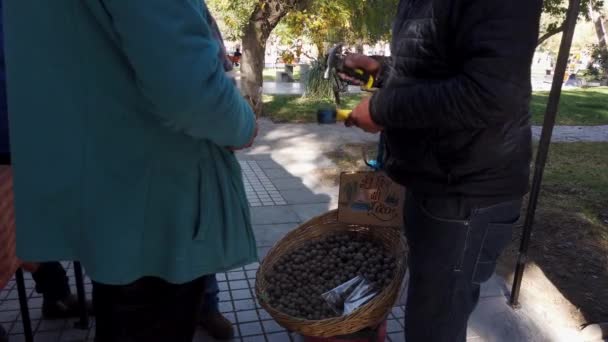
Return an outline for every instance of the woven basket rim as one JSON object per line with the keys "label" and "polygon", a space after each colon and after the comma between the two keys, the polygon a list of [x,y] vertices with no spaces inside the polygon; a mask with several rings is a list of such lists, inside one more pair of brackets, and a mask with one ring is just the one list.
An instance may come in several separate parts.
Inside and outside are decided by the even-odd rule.
{"label": "woven basket rim", "polygon": [[[407,267],[405,251],[407,250],[407,243],[401,231],[393,228],[350,224],[337,222],[337,210],[332,210],[309,220],[291,231],[273,246],[261,262],[256,275],[255,292],[261,306],[281,325],[288,329],[308,336],[327,337],[350,334],[364,329],[369,326],[375,326],[383,321],[391,310],[401,289],[402,280]],[[321,320],[310,320],[303,318],[290,316],[274,308],[268,303],[265,291],[265,274],[287,252],[280,249],[286,245],[294,248],[307,242],[321,239],[325,236],[335,233],[337,231],[347,231],[364,232],[365,235],[377,237],[381,234],[391,234],[391,243],[397,246],[397,250],[388,251],[397,259],[397,268],[391,282],[377,295],[367,303],[348,315]],[[321,225],[325,231],[315,238],[301,241],[296,239],[318,228]],[[369,319],[369,323],[360,320],[363,318]],[[386,248],[386,244],[383,240],[379,242]]]}

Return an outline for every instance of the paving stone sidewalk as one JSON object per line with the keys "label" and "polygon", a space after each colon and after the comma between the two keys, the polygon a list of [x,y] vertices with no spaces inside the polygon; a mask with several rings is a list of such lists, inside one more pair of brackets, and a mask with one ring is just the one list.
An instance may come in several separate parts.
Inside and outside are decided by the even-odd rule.
{"label": "paving stone sidewalk", "polygon": [[[305,186],[300,178],[293,176],[267,155],[241,156],[248,196],[251,203],[253,226],[257,240],[260,258],[264,257],[273,244],[301,223],[332,208],[331,194],[314,193]],[[237,336],[233,341],[302,341],[302,337],[288,332],[277,324],[254,300],[254,284],[258,263],[218,274],[220,293],[220,309],[235,325]],[[470,322],[469,341],[503,341],[507,342],[530,341],[546,341],[540,330],[523,316],[506,305],[506,284],[495,276],[489,283],[483,286],[481,301]],[[95,332],[94,319],[89,330],[73,329],[75,320],[46,321],[41,318],[42,299],[34,290],[34,281],[27,275],[26,285],[28,289],[30,310],[38,342],[62,342],[93,341]],[[7,287],[0,292],[0,323],[11,332],[10,342],[24,341],[23,330],[20,316],[15,283],[11,281]],[[388,317],[388,341],[404,341],[403,332],[404,305],[402,297]],[[194,341],[214,341],[200,330]],[[74,277],[71,263],[64,262],[72,285]],[[91,283],[87,278],[85,288],[90,299]]]}

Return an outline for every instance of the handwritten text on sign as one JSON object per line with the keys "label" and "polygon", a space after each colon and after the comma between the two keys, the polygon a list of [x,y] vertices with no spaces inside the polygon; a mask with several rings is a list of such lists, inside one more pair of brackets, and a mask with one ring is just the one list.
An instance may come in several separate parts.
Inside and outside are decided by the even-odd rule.
{"label": "handwritten text on sign", "polygon": [[403,187],[395,183],[385,174],[381,172],[358,172],[356,173],[342,173],[340,181],[339,208],[339,221],[346,223],[362,224],[369,225],[401,227],[403,222],[403,207],[405,195],[405,191]]}

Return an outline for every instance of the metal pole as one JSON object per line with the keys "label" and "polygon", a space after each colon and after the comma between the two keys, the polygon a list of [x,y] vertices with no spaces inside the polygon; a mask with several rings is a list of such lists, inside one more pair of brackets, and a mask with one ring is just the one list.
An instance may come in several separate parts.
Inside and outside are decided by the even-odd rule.
{"label": "metal pole", "polygon": [[531,189],[517,264],[515,272],[510,301],[510,306],[517,307],[525,268],[527,260],[528,252],[534,221],[535,214],[542,181],[545,166],[549,150],[552,135],[559,104],[561,92],[567,66],[574,33],[580,9],[581,0],[570,0],[566,17],[565,28],[559,51],[554,78],[545,114],[541,137],[536,158],[533,181]]}
{"label": "metal pole", "polygon": [[76,283],[79,312],[80,319],[76,324],[75,322],[75,327],[82,329],[88,329],[89,327],[88,308],[87,310],[86,296],[84,284],[84,280],[81,263],[74,260],[73,264]]}
{"label": "metal pole", "polygon": [[25,342],[33,342],[34,340],[32,327],[31,320],[28,307],[28,297],[25,285],[23,270],[20,267],[16,272],[15,276],[17,284],[18,294],[19,301],[25,338]]}

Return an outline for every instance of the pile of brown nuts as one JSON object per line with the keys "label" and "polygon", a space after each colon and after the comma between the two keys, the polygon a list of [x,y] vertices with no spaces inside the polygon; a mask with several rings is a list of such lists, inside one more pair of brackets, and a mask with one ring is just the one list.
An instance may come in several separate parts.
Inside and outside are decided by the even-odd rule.
{"label": "pile of brown nuts", "polygon": [[393,278],[396,267],[396,260],[378,243],[371,241],[356,233],[340,233],[320,240],[309,242],[303,246],[283,256],[265,276],[268,283],[267,292],[270,305],[277,310],[291,316],[311,320],[320,320],[340,316],[324,300],[321,295],[358,276],[363,276],[378,292],[388,285]]}

